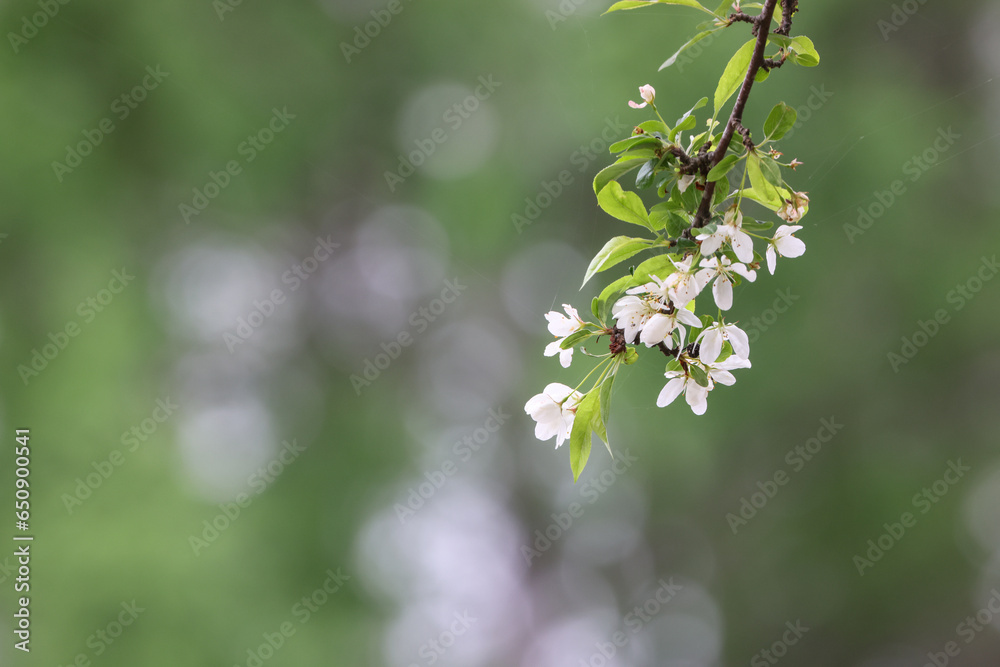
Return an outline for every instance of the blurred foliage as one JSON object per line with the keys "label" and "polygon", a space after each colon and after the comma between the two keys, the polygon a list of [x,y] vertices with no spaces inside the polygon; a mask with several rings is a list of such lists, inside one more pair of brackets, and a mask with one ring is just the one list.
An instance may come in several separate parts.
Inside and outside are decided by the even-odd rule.
{"label": "blurred foliage", "polygon": [[[587,259],[622,225],[597,211],[590,183],[609,158],[605,150],[581,170],[572,155],[600,135],[608,119],[635,122],[625,103],[642,83],[655,84],[664,117],[675,118],[712,89],[726,58],[747,36],[738,23],[682,69],[655,71],[701,18],[680,8],[597,17],[604,7],[589,0],[552,27],[556,1],[408,3],[349,64],[341,49],[383,4],[353,1],[265,3],[246,0],[220,18],[211,2],[74,2],[66,3],[26,44],[0,58],[2,170],[0,343],[5,366],[2,419],[9,444],[15,427],[32,430],[34,651],[21,657],[4,641],[2,664],[69,664],[82,652],[104,665],[246,665],[246,651],[290,618],[293,606],[340,566],[353,577],[266,665],[381,664],[394,605],[361,582],[357,540],[373,513],[396,502],[398,488],[422,476],[413,422],[448,422],[439,412],[407,410],[427,390],[424,339],[359,397],[348,379],[385,337],[353,319],[303,314],[304,343],[286,367],[319,380],[306,401],[288,389],[288,377],[260,389],[276,414],[276,439],[297,437],[309,447],[206,551],[194,557],[187,538],[220,510],[198,490],[179,446],[180,420],[168,420],[72,514],[62,500],[166,394],[188,409],[200,398],[183,395],[178,369],[191,347],[177,337],[164,298],[166,257],[201,241],[272,249],[282,228],[295,238],[289,257],[308,255],[310,237],[329,232],[348,247],[364,219],[382,205],[409,204],[429,211],[447,233],[448,273],[463,276],[472,291],[436,328],[467,317],[489,322],[517,352],[500,402],[515,417],[504,429],[497,479],[526,539],[563,507],[567,452],[535,443],[520,405],[559,371],[554,359],[542,359],[545,325],[534,302],[514,309],[504,300],[503,283],[531,247],[564,258],[533,291],[542,305],[570,302],[585,310],[592,292],[576,292]],[[893,14],[892,3],[802,2],[795,30],[809,33],[824,58],[819,69],[783,68],[755,91],[744,123],[756,129],[777,100],[799,108],[830,93],[783,143],[787,156],[802,159],[796,186],[811,193],[811,212],[800,235],[810,252],[735,298],[737,319],[763,314],[786,286],[799,299],[754,341],[754,371],[714,398],[705,418],[653,405],[664,378],[653,365],[636,364],[618,386],[610,436],[642,461],[628,472],[646,510],[643,535],[654,572],[698,580],[712,593],[724,620],[721,664],[740,664],[779,637],[785,621],[801,618],[814,629],[787,659],[790,665],[890,665],[885,652],[904,646],[912,663],[952,638],[955,625],[984,602],[997,577],[997,549],[970,538],[968,498],[996,481],[998,284],[990,282],[959,311],[946,298],[999,247],[996,132],[999,19],[991,2],[926,3],[885,40],[878,23]],[[402,127],[407,100],[434,83],[451,82],[470,88],[490,73],[502,84],[489,100],[496,135],[479,167],[457,178],[434,178],[421,169],[391,193],[384,176],[412,146]],[[958,457],[973,471],[863,578],[851,561]],[[832,415],[845,428],[735,537],[725,519]],[[271,116],[283,107],[298,117],[188,226],[178,212]],[[123,267],[137,278],[26,386],[17,370]],[[170,74],[60,183],[51,167],[157,64]],[[851,244],[843,228],[867,208],[950,126],[961,138]],[[942,307],[952,319],[897,373],[886,358]],[[132,599],[147,610],[98,659],[86,642]],[[574,180],[520,235],[509,219],[566,168]],[[962,652],[967,665],[996,663],[1000,642],[991,630]],[[40,5],[18,0],[0,11],[5,31],[18,31]],[[328,330],[365,339],[348,360]],[[525,575],[530,584],[561,561],[548,553]],[[590,465],[598,472],[609,464],[606,451],[595,449]],[[12,489],[11,454],[5,456],[1,489]],[[493,664],[521,664],[515,646]],[[998,536],[996,513],[980,519]]]}

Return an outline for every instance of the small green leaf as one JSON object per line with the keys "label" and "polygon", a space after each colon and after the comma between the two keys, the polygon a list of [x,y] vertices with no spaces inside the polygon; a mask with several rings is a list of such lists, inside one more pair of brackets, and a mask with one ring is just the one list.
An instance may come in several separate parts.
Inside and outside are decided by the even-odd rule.
{"label": "small green leaf", "polygon": [[647,160],[648,157],[619,159],[618,161],[601,170],[595,177],[593,185],[595,194],[599,194],[609,183],[632,170],[637,168]]}
{"label": "small green leaf", "polygon": [[613,154],[622,152],[639,145],[648,144],[655,144],[662,145],[661,140],[654,136],[647,134],[641,134],[613,143],[609,148],[609,152]]}
{"label": "small green leaf", "polygon": [[719,28],[704,31],[699,33],[683,45],[658,68],[658,71],[662,70],[673,65],[681,54],[696,43],[707,37],[718,30]]}
{"label": "small green leaf", "polygon": [[560,345],[560,349],[569,349],[574,347],[581,342],[594,334],[590,331],[586,330],[581,330],[567,336],[565,338]]}
{"label": "small green leaf", "polygon": [[636,176],[636,180],[635,184],[638,189],[643,189],[647,188],[652,184],[655,172],[655,168],[659,161],[657,158],[652,158],[645,164],[641,166]]}
{"label": "small green leaf", "polygon": [[677,5],[695,8],[710,14],[714,15],[712,12],[695,0],[621,0],[613,5],[604,13],[606,14],[614,11],[635,9],[658,4],[669,5]]}
{"label": "small green leaf", "polygon": [[598,195],[598,203],[602,209],[610,215],[620,220],[645,227],[650,228],[647,210],[639,196],[633,192],[623,190],[620,184],[616,181],[611,181]]}
{"label": "small green leaf", "polygon": [[791,48],[795,51],[790,58],[797,64],[808,67],[813,67],[818,65],[820,61],[820,57],[814,46],[813,42],[807,36],[798,36],[791,39]]}
{"label": "small green leaf", "polygon": [[701,387],[709,387],[709,379],[705,370],[695,363],[691,363],[688,368],[691,376]]}
{"label": "small green leaf", "polygon": [[773,223],[769,221],[756,221],[747,217],[743,217],[741,227],[744,231],[753,232],[761,232],[766,231],[772,227]]}
{"label": "small green leaf", "polygon": [[669,133],[669,140],[673,141],[679,132],[685,130],[695,127],[697,122],[694,116],[695,111],[705,106],[708,101],[708,97],[702,97],[695,105],[679,118],[675,126]]}
{"label": "small green leaf", "polygon": [[784,136],[794,125],[797,119],[797,113],[795,109],[787,105],[783,102],[779,102],[770,112],[764,124],[764,133],[767,138],[773,140],[777,140]]}
{"label": "small green leaf", "polygon": [[753,53],[756,40],[750,40],[739,49],[729,61],[718,84],[714,97],[714,106],[716,114],[730,97],[739,89],[746,74]]}
{"label": "small green leaf", "polygon": [[678,371],[683,372],[683,367],[679,361],[675,358],[671,358],[667,363],[665,368],[665,372],[673,371],[678,372]]}
{"label": "small green leaf", "polygon": [[591,311],[594,316],[598,321],[603,322],[602,312],[603,310],[603,304],[598,297],[593,297],[591,305]]}
{"label": "small green leaf", "polygon": [[570,462],[575,481],[577,481],[589,458],[592,438],[591,434],[593,419],[596,412],[599,416],[599,392],[593,390],[585,395],[577,407],[570,438]]}
{"label": "small green leaf", "polygon": [[643,130],[646,134],[660,133],[663,137],[667,136],[670,130],[664,123],[658,120],[649,120],[641,123],[637,126]]}
{"label": "small green leaf", "polygon": [[603,271],[648,248],[653,242],[649,239],[635,238],[624,236],[618,236],[609,240],[601,250],[593,258],[586,272],[581,288],[597,273]]}
{"label": "small green leaf", "polygon": [[709,182],[717,181],[726,175],[740,159],[740,156],[733,154],[728,154],[717,164],[709,171],[707,178]]}
{"label": "small green leaf", "polygon": [[670,202],[664,202],[651,207],[649,214],[651,225],[655,231],[665,229],[666,236],[670,238],[675,238],[681,235],[690,225],[690,221],[677,212],[670,204]]}

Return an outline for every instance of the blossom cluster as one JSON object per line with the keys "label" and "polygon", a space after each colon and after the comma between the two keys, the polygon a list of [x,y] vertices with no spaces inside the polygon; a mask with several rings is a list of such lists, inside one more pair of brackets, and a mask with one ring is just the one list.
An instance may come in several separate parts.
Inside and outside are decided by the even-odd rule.
{"label": "blossom cluster", "polygon": [[[568,369],[581,354],[597,362],[576,387],[554,382],[525,403],[525,411],[535,422],[535,437],[544,441],[555,438],[556,448],[568,441],[574,478],[578,477],[590,454],[592,433],[609,447],[606,427],[613,384],[621,366],[636,363],[642,348],[666,361],[663,384],[654,403],[664,408],[683,396],[693,413],[701,416],[707,412],[709,394],[719,385],[734,385],[734,371],[751,367],[749,337],[731,314],[738,285],[756,282],[762,265],[774,276],[779,258],[802,257],[807,246],[795,236],[809,207],[809,196],[790,187],[783,175],[803,164],[796,159],[785,162],[775,144],[797,124],[797,110],[781,101],[771,109],[758,135],[742,123],[751,83],[763,81],[785,62],[809,68],[819,64],[820,57],[809,37],[789,32],[798,3],[770,0],[761,3],[759,16],[748,16],[735,4],[736,14],[728,14],[726,2],[713,12],[695,0],[676,3],[710,14],[713,22],[664,62],[660,69],[673,65],[683,50],[707,35],[740,23],[753,23],[752,38],[731,57],[713,93],[713,111],[699,131],[696,113],[710,101],[705,96],[670,125],[661,113],[654,87],[647,84],[639,88],[639,101],[627,101],[630,109],[646,109],[652,117],[637,124],[629,136],[608,146],[617,159],[595,175],[593,186],[599,207],[614,218],[643,229],[645,234],[613,236],[596,254],[587,269],[583,283],[641,253],[653,254],[605,287],[590,303],[591,319],[569,304],[545,315],[553,339],[544,349],[544,357],[557,357],[561,366]],[[658,5],[620,0],[608,12]],[[719,122],[719,114],[739,90],[726,123]],[[759,220],[755,207],[781,221]],[[592,351],[605,338],[607,352]],[[655,193],[660,203],[647,204]]]}

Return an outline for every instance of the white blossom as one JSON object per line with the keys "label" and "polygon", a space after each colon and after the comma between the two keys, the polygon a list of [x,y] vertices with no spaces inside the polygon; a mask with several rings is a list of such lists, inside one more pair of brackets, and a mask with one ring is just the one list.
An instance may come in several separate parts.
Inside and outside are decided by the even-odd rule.
{"label": "white blossom", "polygon": [[630,100],[628,103],[631,108],[637,109],[645,107],[648,104],[653,104],[655,99],[655,90],[652,86],[647,84],[642,86],[639,88],[640,96],[643,101],[641,104]]}
{"label": "white blossom", "polygon": [[702,269],[698,274],[699,281],[705,285],[714,279],[712,293],[719,310],[728,310],[732,307],[733,293],[733,273],[737,274],[752,282],[756,280],[756,271],[749,269],[743,263],[732,263],[728,257],[722,255],[721,259],[714,257],[707,258],[700,263]]}
{"label": "white blossom", "polygon": [[718,251],[724,243],[728,242],[741,262],[748,263],[753,261],[753,249],[752,238],[742,230],[742,213],[735,209],[729,209],[725,214],[723,223],[718,226],[715,232],[708,234],[700,234],[695,238],[701,242],[701,253],[706,256],[711,255]]}
{"label": "white blossom", "polygon": [[535,433],[536,438],[542,441],[546,441],[556,436],[556,449],[570,437],[577,407],[584,395],[560,383],[551,383],[545,387],[543,393],[534,396],[525,403],[525,412],[531,416],[536,422]]}
{"label": "white blossom", "polygon": [[692,267],[694,256],[689,256],[679,262],[671,260],[677,270],[662,281],[669,300],[676,309],[683,309],[689,303],[696,298],[704,287]]}
{"label": "white blossom", "polygon": [[779,217],[788,222],[793,223],[797,222],[802,218],[806,211],[809,199],[806,193],[802,192],[793,192],[791,200],[785,200],[784,204],[776,213]]}
{"label": "white blossom", "polygon": [[777,255],[788,258],[795,258],[804,254],[806,247],[803,241],[791,235],[803,228],[798,225],[783,225],[778,228],[769,244],[765,254],[769,272],[773,275],[775,267]]}
{"label": "white blossom", "polygon": [[[686,358],[687,370],[674,370],[668,371],[664,374],[668,381],[658,396],[656,403],[658,407],[665,407],[674,401],[679,395],[684,394],[686,401],[696,415],[703,415],[707,410],[707,395],[715,386],[716,382],[723,385],[730,386],[735,383],[735,378],[730,371],[737,368],[750,368],[750,362],[746,359],[731,357],[726,361],[716,364]],[[691,375],[690,368],[696,364],[704,371],[707,378],[707,386],[702,386]]]}
{"label": "white blossom", "polygon": [[701,323],[697,316],[685,308],[681,309],[674,308],[671,313],[659,312],[650,317],[642,329],[639,340],[648,347],[653,347],[664,341],[676,331],[678,335],[677,345],[683,345],[686,335],[684,328],[680,324],[685,324],[689,326],[699,327]]}
{"label": "white blossom", "polygon": [[697,341],[700,345],[699,352],[699,359],[705,363],[714,363],[720,356],[725,341],[729,341],[733,349],[733,357],[744,360],[748,360],[750,351],[748,335],[734,324],[726,324],[715,322],[700,334]]}
{"label": "white blossom", "polygon": [[548,324],[548,329],[557,339],[547,345],[544,351],[544,356],[549,357],[559,355],[561,367],[568,368],[572,362],[573,348],[561,349],[561,345],[567,336],[583,329],[585,324],[579,316],[578,311],[569,304],[562,304],[567,314],[565,315],[556,311],[551,311],[545,314]]}

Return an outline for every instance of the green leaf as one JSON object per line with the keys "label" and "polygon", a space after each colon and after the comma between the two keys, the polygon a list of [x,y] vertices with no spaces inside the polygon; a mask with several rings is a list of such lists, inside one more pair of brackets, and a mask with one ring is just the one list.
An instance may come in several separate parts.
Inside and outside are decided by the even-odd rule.
{"label": "green leaf", "polygon": [[669,140],[673,141],[679,132],[685,130],[693,128],[696,124],[696,120],[693,114],[697,110],[705,106],[708,101],[708,97],[703,97],[689,110],[679,118],[676,125],[669,133]]}
{"label": "green leaf", "polygon": [[670,238],[676,238],[686,230],[690,225],[690,221],[686,219],[675,210],[670,204],[670,202],[663,202],[652,207],[649,212],[650,222],[654,230],[665,229],[666,236]]}
{"label": "green leaf", "polygon": [[628,10],[660,4],[667,5],[677,5],[695,8],[710,14],[714,15],[712,12],[695,0],[621,0],[610,7],[604,14],[621,10]]}
{"label": "green leaf", "polygon": [[592,299],[591,307],[592,313],[597,320],[603,323],[603,318],[602,314],[603,308],[603,304],[597,296]]}
{"label": "green leaf", "polygon": [[600,386],[599,395],[599,409],[595,412],[592,427],[604,443],[609,453],[614,458],[610,445],[606,430],[606,426],[610,411],[610,400],[611,390],[615,375],[610,373],[605,379]]}
{"label": "green leaf", "polygon": [[647,134],[641,134],[616,142],[609,147],[609,152],[613,154],[622,152],[639,145],[648,144],[657,144],[662,145],[661,140],[654,136]]}
{"label": "green leaf", "polygon": [[679,361],[675,358],[671,358],[667,363],[665,369],[666,372],[674,371],[678,371],[683,372],[683,367]]}
{"label": "green leaf", "polygon": [[581,342],[594,334],[590,331],[586,330],[581,330],[567,336],[565,338],[560,345],[560,349],[569,349],[574,347]]}
{"label": "green leaf", "polygon": [[598,297],[596,297],[599,302],[600,308],[603,311],[611,298],[629,287],[631,282],[634,278],[633,275],[626,275],[614,281],[604,288]]}
{"label": "green leaf", "polygon": [[656,165],[659,164],[659,159],[655,158],[651,158],[648,162],[641,166],[637,174],[635,183],[637,188],[640,189],[648,188],[652,184]]}
{"label": "green leaf", "polygon": [[820,57],[814,46],[812,41],[806,36],[798,36],[791,39],[791,48],[795,51],[790,58],[797,64],[808,67],[813,67],[818,65],[820,61]]}
{"label": "green leaf", "polygon": [[709,379],[705,370],[695,363],[691,363],[688,367],[691,376],[701,387],[709,387]]}
{"label": "green leaf", "polygon": [[707,178],[709,182],[717,181],[726,175],[740,159],[740,156],[733,154],[728,154],[717,164],[709,171]]}
{"label": "green leaf", "polygon": [[[747,173],[751,183],[752,189],[757,197],[756,201],[776,210],[782,203],[778,192],[774,185],[764,176],[760,167],[761,162],[759,157],[755,155],[750,155],[747,164]],[[744,196],[748,196],[748,190],[744,190]]]}
{"label": "green leaf", "polygon": [[[756,187],[753,187],[742,190],[742,196],[758,203],[773,211],[777,210],[783,206],[784,202],[781,198],[790,198],[791,194],[790,192],[782,188],[777,189],[777,198],[774,197],[774,191],[764,195]],[[773,186],[765,182],[768,188],[773,190]]]}
{"label": "green leaf", "polygon": [[723,176],[720,180],[716,182],[716,187],[713,195],[713,199],[712,203],[713,207],[718,206],[728,198],[730,193],[730,183],[727,177]]}
{"label": "green leaf", "polygon": [[739,49],[730,60],[725,69],[715,92],[714,99],[715,115],[724,104],[741,85],[749,66],[756,40],[750,40]]}
{"label": "green leaf", "polygon": [[591,441],[592,423],[596,412],[599,416],[599,392],[592,390],[584,396],[577,408],[570,438],[570,462],[575,481],[577,481],[589,458],[591,447]]}
{"label": "green leaf", "polygon": [[761,232],[766,231],[772,227],[773,223],[769,221],[756,221],[746,217],[743,217],[741,227],[744,231],[753,232]]}
{"label": "green leaf", "polygon": [[658,120],[649,120],[641,123],[637,126],[643,130],[648,134],[659,133],[665,138],[669,132],[670,128],[668,127],[662,122]]}
{"label": "green leaf", "polygon": [[760,164],[762,173],[769,183],[777,187],[781,187],[783,184],[779,166],[771,157],[760,157]]}
{"label": "green leaf", "polygon": [[603,169],[596,175],[593,183],[595,194],[599,194],[610,182],[638,167],[648,159],[648,157],[642,157],[640,158],[632,158],[620,159],[616,162]]}
{"label": "green leaf", "polygon": [[719,28],[704,31],[699,33],[683,45],[658,68],[658,72],[673,65],[681,54],[696,43],[700,41],[713,33],[718,31]]}
{"label": "green leaf", "polygon": [[592,276],[617,264],[650,247],[653,240],[623,236],[617,236],[608,241],[592,260],[587,270],[581,287],[587,283]]}
{"label": "green leaf", "polygon": [[794,125],[797,119],[797,113],[795,109],[787,105],[783,102],[779,102],[770,112],[764,124],[764,133],[767,138],[773,140],[777,140],[784,136]]}
{"label": "green leaf", "polygon": [[645,227],[650,228],[648,214],[642,201],[636,193],[623,190],[620,184],[616,181],[612,181],[598,193],[598,203],[605,212],[620,220]]}

